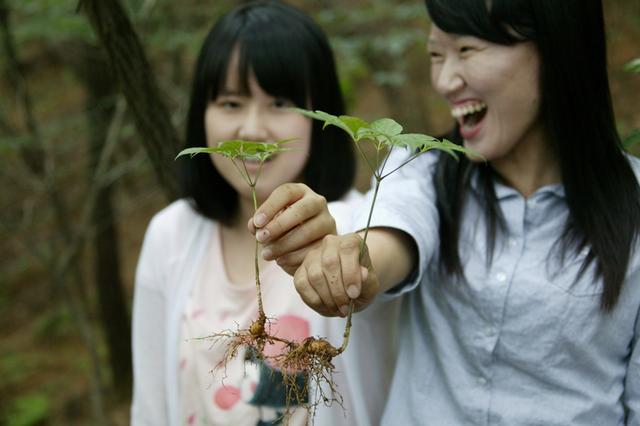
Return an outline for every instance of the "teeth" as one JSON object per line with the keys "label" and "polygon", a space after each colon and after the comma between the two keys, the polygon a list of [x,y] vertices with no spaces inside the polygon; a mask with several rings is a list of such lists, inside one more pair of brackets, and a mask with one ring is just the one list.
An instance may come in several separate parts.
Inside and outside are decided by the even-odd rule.
{"label": "teeth", "polygon": [[487,108],[487,105],[483,102],[473,102],[460,106],[452,108],[451,113],[454,118],[460,118],[466,115],[477,112],[481,111]]}

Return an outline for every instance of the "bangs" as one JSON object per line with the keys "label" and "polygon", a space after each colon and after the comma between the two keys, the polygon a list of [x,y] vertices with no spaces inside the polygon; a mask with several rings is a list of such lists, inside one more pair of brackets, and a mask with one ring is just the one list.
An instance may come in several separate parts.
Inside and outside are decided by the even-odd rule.
{"label": "bangs", "polygon": [[238,89],[241,95],[249,95],[249,79],[252,71],[259,85],[265,92],[274,97],[284,98],[291,101],[298,107],[305,108],[309,100],[308,87],[314,85],[309,67],[309,46],[304,43],[305,37],[296,37],[295,34],[307,31],[295,19],[288,25],[284,25],[280,22],[276,24],[267,18],[248,20],[236,36],[232,47],[227,49],[223,57],[216,65],[216,69],[211,69],[210,76],[218,76],[217,81],[210,81],[210,99],[215,99],[225,86],[229,64],[236,48],[238,52]]}
{"label": "bangs", "polygon": [[291,101],[300,108],[305,108],[308,100],[307,88],[314,83],[309,81],[310,75],[307,65],[309,61],[306,57],[306,49],[299,41],[291,40],[291,34],[282,29],[276,31],[272,28],[268,31],[261,31],[257,27],[246,33],[246,37],[241,42],[239,53],[239,71],[241,90],[248,93],[248,79],[252,70],[260,87],[271,96],[284,98]]}
{"label": "bangs", "polygon": [[472,36],[498,44],[510,45],[527,40],[535,40],[535,32],[532,11],[528,0],[426,0],[425,3],[432,21],[443,31],[454,34]]}

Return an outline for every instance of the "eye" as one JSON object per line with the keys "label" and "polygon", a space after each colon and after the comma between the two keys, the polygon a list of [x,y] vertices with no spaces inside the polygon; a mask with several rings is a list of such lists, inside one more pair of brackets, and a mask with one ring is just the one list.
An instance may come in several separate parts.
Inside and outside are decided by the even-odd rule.
{"label": "eye", "polygon": [[242,105],[242,99],[236,96],[222,95],[217,97],[214,101],[214,105],[219,108],[226,110],[234,110],[240,108]]}
{"label": "eye", "polygon": [[275,98],[273,101],[272,105],[276,108],[288,108],[293,106],[293,102],[285,98]]}
{"label": "eye", "polygon": [[469,53],[476,50],[474,47],[470,46],[462,46],[459,50],[461,54]]}
{"label": "eye", "polygon": [[431,61],[433,62],[437,62],[442,61],[443,57],[444,56],[440,53],[435,51],[429,51],[428,53]]}
{"label": "eye", "polygon": [[241,105],[239,102],[230,100],[219,101],[218,105],[225,109],[236,109],[240,107]]}

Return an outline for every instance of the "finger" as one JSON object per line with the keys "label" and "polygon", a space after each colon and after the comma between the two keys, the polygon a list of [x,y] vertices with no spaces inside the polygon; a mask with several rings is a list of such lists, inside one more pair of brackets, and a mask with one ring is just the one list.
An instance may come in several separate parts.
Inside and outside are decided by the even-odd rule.
{"label": "finger", "polygon": [[297,183],[285,183],[275,189],[256,211],[252,219],[256,228],[260,228],[266,225],[269,221],[273,219],[278,212],[283,210],[303,197],[310,190],[306,185]]}
{"label": "finger", "polygon": [[[262,251],[264,260],[271,260],[282,257],[287,254],[304,248],[304,247],[312,245],[327,235],[331,234],[335,234],[336,227],[334,218],[328,214],[323,214],[314,217],[294,228],[279,238],[274,240],[272,237],[273,242],[265,247],[266,251]],[[286,212],[276,219],[279,220]]]}
{"label": "finger", "polygon": [[338,316],[339,312],[331,294],[322,266],[321,258],[316,261],[309,264],[305,261],[308,281],[310,286],[312,287],[320,298],[326,311],[330,312],[332,316]]}
{"label": "finger", "polygon": [[342,278],[341,265],[340,259],[341,255],[340,248],[340,241],[338,237],[326,237],[323,242],[321,262],[324,276],[334,303],[340,313],[345,317],[348,313],[349,298],[346,293]]}
{"label": "finger", "polygon": [[[335,233],[335,222],[331,216],[327,208],[327,202],[325,198],[310,191],[309,193],[277,214],[265,225],[257,232],[256,237],[260,242],[274,241],[280,238],[290,231],[314,218],[318,218],[315,224],[316,234],[322,232],[325,234]],[[304,245],[308,241],[314,241],[316,238],[311,239],[301,232],[298,236]]]}
{"label": "finger", "polygon": [[360,264],[360,251],[361,239],[354,235],[353,237],[343,239],[341,243],[341,254],[340,258],[342,274],[342,278],[345,288],[346,293],[350,299],[356,299],[360,297],[361,289],[363,280],[362,273],[363,268]]}
{"label": "finger", "polygon": [[252,217],[248,220],[247,224],[247,228],[249,232],[253,235],[257,234],[256,233],[257,228],[255,226],[253,217]]}
{"label": "finger", "polygon": [[379,292],[379,284],[376,273],[373,269],[370,269],[366,272],[362,271],[363,275],[366,275],[366,279],[363,281],[361,293],[358,299],[355,300],[355,306],[354,304],[355,311],[359,311],[363,309],[369,305],[375,298]]}
{"label": "finger", "polygon": [[290,275],[293,276],[305,259],[309,251],[320,246],[322,241],[320,239],[312,244],[295,251],[287,253],[286,255],[281,256],[276,259],[277,264],[286,272]]}
{"label": "finger", "polygon": [[306,267],[304,264],[294,273],[294,285],[297,291],[304,303],[317,312],[322,313],[326,310],[321,299],[315,290],[311,285],[309,281]]}

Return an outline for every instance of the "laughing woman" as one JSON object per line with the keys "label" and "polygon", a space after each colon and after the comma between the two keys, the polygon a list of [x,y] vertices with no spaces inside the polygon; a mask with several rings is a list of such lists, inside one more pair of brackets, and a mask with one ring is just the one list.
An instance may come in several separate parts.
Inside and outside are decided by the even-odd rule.
{"label": "laughing woman", "polygon": [[[481,154],[487,162],[467,157],[456,161],[445,155],[427,153],[392,176],[381,188],[368,241],[369,257],[362,261],[371,271],[361,276],[357,250],[344,250],[361,238],[356,234],[325,238],[321,247],[310,250],[295,276],[296,287],[306,303],[323,314],[339,315],[338,308],[350,302],[343,294],[355,296],[358,306],[365,307],[378,293],[403,299],[398,363],[382,424],[511,425],[640,425],[640,258],[638,236],[640,225],[640,161],[624,153],[615,126],[608,82],[602,1],[594,0],[426,0],[432,23],[428,44],[433,88],[449,103],[456,123],[450,138]],[[287,202],[277,190],[259,211],[270,218]],[[271,250],[288,263],[296,258],[280,250],[274,234]],[[262,226],[268,230],[296,213],[293,209]],[[395,152],[389,162],[400,164],[404,154]],[[333,281],[325,279],[336,268],[341,271]]]}

